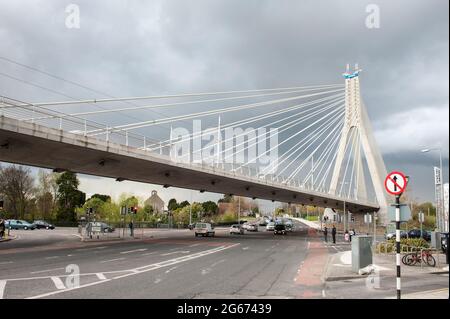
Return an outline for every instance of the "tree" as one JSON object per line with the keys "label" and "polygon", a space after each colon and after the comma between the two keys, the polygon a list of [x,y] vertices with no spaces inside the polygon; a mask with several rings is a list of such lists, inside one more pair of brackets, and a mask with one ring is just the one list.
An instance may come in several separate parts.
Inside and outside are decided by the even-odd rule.
{"label": "tree", "polygon": [[179,206],[176,199],[174,198],[173,198],[169,200],[168,205],[168,210],[171,211],[175,211],[178,207],[179,209]]}
{"label": "tree", "polygon": [[85,200],[85,193],[78,190],[79,182],[75,173],[71,172],[64,172],[57,178],[56,183],[58,186],[57,198],[58,208],[57,215],[57,219],[61,221],[76,221],[76,208],[80,207],[84,204]]}
{"label": "tree", "polygon": [[217,204],[215,202],[211,201],[207,201],[202,203],[202,207],[204,212],[209,215],[213,215],[217,212],[218,208]]}
{"label": "tree", "polygon": [[56,195],[57,189],[56,184],[55,173],[48,173],[43,170],[39,170],[37,180],[38,184],[36,188],[36,207],[37,213],[40,218],[47,219],[53,219],[52,216],[55,210],[56,204]]}
{"label": "tree", "polygon": [[96,198],[99,199],[104,202],[111,202],[111,196],[107,195],[97,194],[93,194],[95,195],[92,195],[90,199]]}
{"label": "tree", "polygon": [[34,191],[34,186],[33,188],[34,181],[30,173],[29,169],[25,169],[22,167],[13,165],[5,168],[0,168],[0,194],[3,194],[5,201],[5,210],[11,213],[16,219],[23,218],[26,212],[28,199],[29,201]]}
{"label": "tree", "polygon": [[189,202],[185,200],[186,201],[181,202],[178,206],[178,208],[183,208],[190,205],[190,204]]}
{"label": "tree", "polygon": [[225,194],[223,198],[218,200],[218,203],[231,203],[233,200],[233,196],[231,195]]}

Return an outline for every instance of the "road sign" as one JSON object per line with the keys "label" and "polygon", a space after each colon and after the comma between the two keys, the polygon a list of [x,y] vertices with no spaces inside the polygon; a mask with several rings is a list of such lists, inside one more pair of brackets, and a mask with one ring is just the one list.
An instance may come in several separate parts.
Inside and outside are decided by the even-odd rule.
{"label": "road sign", "polygon": [[[404,204],[400,206],[400,222],[405,222],[410,220],[411,218],[411,212],[410,207]],[[396,207],[394,206],[392,206],[388,208],[388,216],[389,220],[393,222],[396,221]]]}
{"label": "road sign", "polygon": [[421,210],[418,215],[419,222],[422,223],[425,221],[425,217],[424,219],[425,216],[423,212]]}
{"label": "road sign", "polygon": [[385,180],[385,187],[388,193],[392,194],[393,195],[398,195],[402,194],[405,190],[407,185],[407,179],[405,175],[403,173],[399,172],[392,172],[387,175],[387,176]]}

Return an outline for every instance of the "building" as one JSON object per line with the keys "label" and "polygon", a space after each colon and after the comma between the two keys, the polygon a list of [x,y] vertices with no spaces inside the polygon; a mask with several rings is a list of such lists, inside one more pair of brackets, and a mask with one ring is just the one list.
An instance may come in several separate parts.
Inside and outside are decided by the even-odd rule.
{"label": "building", "polygon": [[163,213],[164,211],[164,202],[158,195],[156,190],[151,191],[151,195],[144,203],[145,206],[149,206],[153,208],[153,211],[159,213]]}

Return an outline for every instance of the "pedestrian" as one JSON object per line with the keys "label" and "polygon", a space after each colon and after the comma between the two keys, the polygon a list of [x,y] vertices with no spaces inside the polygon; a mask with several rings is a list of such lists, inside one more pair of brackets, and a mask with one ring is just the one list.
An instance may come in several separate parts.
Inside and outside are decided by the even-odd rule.
{"label": "pedestrian", "polygon": [[4,219],[0,219],[0,238],[1,240],[4,236],[5,232],[5,223]]}
{"label": "pedestrian", "polygon": [[344,240],[346,241],[350,241],[350,236],[348,230],[346,230],[344,236]]}
{"label": "pedestrian", "polygon": [[326,226],[325,226],[323,231],[324,235],[325,242],[327,242],[327,240],[328,230]]}
{"label": "pedestrian", "polygon": [[333,225],[332,232],[332,236],[333,244],[337,243],[336,242],[336,229],[335,225]]}
{"label": "pedestrian", "polygon": [[88,222],[86,226],[86,231],[87,235],[91,240],[92,238],[92,223],[90,222]]}
{"label": "pedestrian", "polygon": [[129,225],[130,231],[130,236],[133,237],[134,235],[134,228],[133,221],[130,221]]}
{"label": "pedestrian", "polygon": [[349,236],[349,241],[351,242],[352,241],[352,237],[356,234],[355,233],[353,228],[351,231],[350,229]]}

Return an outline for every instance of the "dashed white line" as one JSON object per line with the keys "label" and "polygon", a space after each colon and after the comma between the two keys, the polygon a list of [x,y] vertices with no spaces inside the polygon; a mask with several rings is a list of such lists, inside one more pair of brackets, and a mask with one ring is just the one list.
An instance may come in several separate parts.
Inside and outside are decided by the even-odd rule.
{"label": "dashed white line", "polygon": [[52,269],[42,270],[38,271],[30,272],[30,274],[35,274],[47,272],[59,270],[63,270],[65,268],[60,267],[62,268],[56,268]]}
{"label": "dashed white line", "polygon": [[116,259],[104,260],[105,261],[100,261],[100,263],[104,263],[123,260],[126,258],[114,258]]}
{"label": "dashed white line", "polygon": [[195,247],[201,245],[198,243],[194,244],[193,244],[188,247]]}
{"label": "dashed white line", "polygon": [[10,264],[14,262],[12,261],[8,261],[4,262],[0,262],[0,265]]}
{"label": "dashed white line", "polygon": [[173,267],[165,271],[166,274],[169,273],[173,270],[177,269],[177,266]]}
{"label": "dashed white line", "polygon": [[64,284],[60,278],[58,277],[51,277],[51,279],[55,285],[56,288],[60,290],[65,289],[66,289],[65,285]]}
{"label": "dashed white line", "polygon": [[238,243],[232,245],[226,246],[222,246],[212,249],[196,253],[186,256],[184,256],[165,261],[158,263],[144,266],[133,269],[117,271],[115,272],[125,272],[127,271],[131,273],[109,279],[78,286],[73,288],[68,288],[63,290],[59,290],[30,297],[25,299],[37,299],[54,295],[66,292],[80,289],[104,283],[113,280],[151,271],[176,264],[195,259],[212,254],[228,249],[232,248],[240,244]]}
{"label": "dashed white line", "polygon": [[158,252],[159,251],[154,251],[152,252],[141,254],[141,256],[146,256],[154,254]]}
{"label": "dashed white line", "polygon": [[58,256],[52,256],[44,258],[48,260],[49,259],[55,259],[60,257]]}
{"label": "dashed white line", "polygon": [[127,254],[137,252],[142,252],[148,250],[145,248],[141,248],[143,249],[138,249],[127,251],[120,252],[120,254]]}
{"label": "dashed white line", "polygon": [[103,273],[97,273],[96,275],[99,280],[106,280],[107,279]]}
{"label": "dashed white line", "polygon": [[190,251],[173,251],[175,252],[166,253],[159,255],[162,256],[167,256],[169,255],[181,253],[184,254],[190,253]]}
{"label": "dashed white line", "polygon": [[248,250],[250,248],[248,247],[243,247],[242,250]]}

